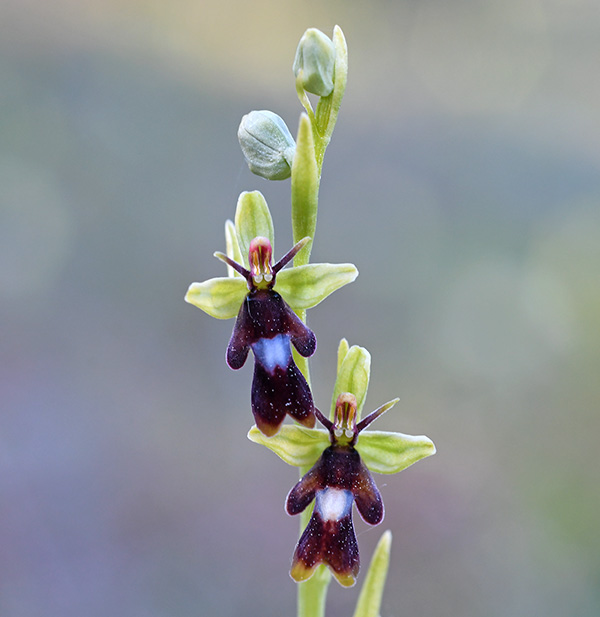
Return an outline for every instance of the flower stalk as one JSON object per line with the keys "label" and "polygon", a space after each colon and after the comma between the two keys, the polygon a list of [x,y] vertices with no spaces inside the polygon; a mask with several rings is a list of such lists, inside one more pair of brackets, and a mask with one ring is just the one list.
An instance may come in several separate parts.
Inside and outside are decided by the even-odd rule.
{"label": "flower stalk", "polygon": [[[273,451],[283,461],[299,468],[300,479],[286,496],[286,513],[300,517],[300,537],[293,554],[290,576],[297,582],[297,617],[324,617],[328,587],[333,577],[343,586],[354,586],[360,569],[359,548],[353,525],[354,505],[365,522],[377,526],[384,518],[383,499],[371,473],[393,474],[436,452],[430,438],[369,429],[372,422],[399,402],[396,397],[361,419],[370,379],[371,356],[367,350],[342,339],[338,348],[336,377],[329,414],[322,414],[313,400],[308,360],[316,351],[316,336],[306,324],[306,312],[355,278],[359,272],[353,264],[310,263],[310,256],[316,233],[320,182],[325,152],[336,124],[347,81],[348,61],[347,45],[342,30],[335,25],[332,39],[314,28],[307,30],[299,43],[293,66],[297,95],[303,107],[295,141],[281,117],[269,110],[253,111],[243,117],[238,130],[240,146],[251,172],[269,180],[282,180],[291,176],[291,221],[294,246],[274,263],[275,232],[268,204],[260,191],[244,192],[239,196],[234,219],[225,223],[225,251],[213,254],[226,265],[227,275],[191,284],[184,299],[217,319],[236,319],[225,357],[233,370],[243,367],[251,351],[255,363],[250,402],[255,422],[247,438]],[[382,535],[364,580],[354,617],[378,617],[389,563],[391,531]],[[314,110],[309,96],[319,97]],[[295,423],[283,423],[288,415]]]}

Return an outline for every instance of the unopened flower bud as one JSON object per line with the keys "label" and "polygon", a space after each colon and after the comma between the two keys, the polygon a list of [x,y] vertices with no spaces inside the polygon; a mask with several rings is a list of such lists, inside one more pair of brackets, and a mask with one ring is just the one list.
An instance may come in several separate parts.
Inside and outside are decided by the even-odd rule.
{"label": "unopened flower bud", "polygon": [[266,110],[253,111],[243,117],[238,130],[238,139],[245,158],[250,170],[255,174],[270,180],[282,180],[290,177],[292,163],[295,151],[295,142],[290,132],[282,118],[273,112]]}
{"label": "unopened flower bud", "polygon": [[333,42],[323,33],[317,29],[311,27],[303,35],[298,46],[293,66],[293,72],[305,91],[325,98],[333,91],[334,83],[335,48]]}

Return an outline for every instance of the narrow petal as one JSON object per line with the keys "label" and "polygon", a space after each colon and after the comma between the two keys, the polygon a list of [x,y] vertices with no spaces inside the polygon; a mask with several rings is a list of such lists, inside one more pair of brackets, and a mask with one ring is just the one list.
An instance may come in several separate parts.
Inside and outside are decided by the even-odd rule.
{"label": "narrow petal", "polygon": [[432,441],[426,436],[412,436],[394,432],[374,431],[366,431],[360,434],[356,447],[364,463],[372,472],[386,474],[390,474],[399,472],[425,457],[435,454],[436,448]]}
{"label": "narrow petal", "polygon": [[372,423],[374,421],[394,406],[398,401],[399,403],[399,398],[395,398],[381,406],[377,409],[370,413],[357,424],[356,428],[359,433]]}
{"label": "narrow petal", "polygon": [[369,471],[362,463],[358,475],[358,480],[355,484],[352,491],[354,496],[358,511],[365,522],[371,525],[377,525],[383,520],[384,514],[384,504],[380,493]]}
{"label": "narrow petal", "polygon": [[322,478],[317,467],[312,469],[306,473],[290,491],[286,499],[286,512],[290,515],[295,515],[300,513],[305,510],[315,497],[316,491],[324,489]]}
{"label": "narrow petal", "polygon": [[309,264],[282,270],[277,276],[276,288],[294,310],[302,310],[314,307],[332,293],[345,285],[354,281],[358,275],[358,271],[353,264],[335,264],[323,263],[321,264]]}
{"label": "narrow petal", "polygon": [[232,259],[227,255],[221,252],[217,251],[213,253],[214,257],[226,263],[227,267],[234,271],[242,277],[247,281],[250,279],[250,273],[241,263],[237,262]]}
{"label": "narrow petal", "polygon": [[324,449],[330,445],[329,432],[321,429],[309,429],[296,425],[283,425],[277,434],[268,438],[255,427],[251,428],[247,437],[252,441],[267,447],[288,464],[299,467],[310,467],[318,460]]}
{"label": "narrow petal", "polygon": [[329,433],[331,433],[334,427],[334,424],[329,419],[325,417],[317,407],[315,407],[315,415],[317,419],[318,419],[322,426],[324,426]]}
{"label": "narrow petal", "polygon": [[305,237],[300,240],[280,259],[273,266],[273,272],[277,273],[287,265],[297,255],[299,251],[303,248],[311,241],[311,237]]}
{"label": "narrow petal", "polygon": [[205,312],[213,317],[220,319],[229,319],[235,317],[238,313],[241,305],[247,292],[247,286],[245,281],[240,277],[233,278],[225,277],[218,277],[200,283],[196,282],[191,284],[185,296],[185,301],[201,309]]}
{"label": "narrow petal", "polygon": [[235,227],[239,243],[239,247],[243,257],[245,266],[249,268],[248,255],[250,243],[255,237],[260,236],[266,237],[272,246],[274,246],[274,231],[272,218],[266,201],[263,195],[258,191],[251,192],[243,192],[239,195],[235,216]]}

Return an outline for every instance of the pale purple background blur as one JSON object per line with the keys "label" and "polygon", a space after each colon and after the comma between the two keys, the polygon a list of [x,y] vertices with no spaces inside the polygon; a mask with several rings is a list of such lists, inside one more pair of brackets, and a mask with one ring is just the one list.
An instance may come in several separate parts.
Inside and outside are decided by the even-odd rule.
{"label": "pale purple background blur", "polygon": [[[431,436],[439,453],[399,475],[377,478],[388,510],[385,522],[373,530],[357,522],[364,565],[384,528],[394,532],[392,564],[381,617],[596,617],[600,612],[600,414],[600,13],[594,0],[547,0],[388,2],[93,0],[2,0],[0,12],[0,615],[4,617],[281,617],[294,615],[295,586],[287,574],[299,522],[283,513],[284,498],[298,472],[248,440],[250,365],[236,374],[225,366],[224,353],[233,322],[217,322],[182,300],[189,283],[225,272],[211,254],[224,248],[223,227],[241,190],[263,190],[275,217],[278,257],[290,247],[289,182],[268,183],[247,171],[235,137],[239,118],[250,109],[273,109],[296,131],[299,111],[290,70],[297,42],[305,28],[343,26],[350,48],[349,86],[324,169],[314,261],[353,261],[361,271],[357,281],[309,313],[320,343],[312,364],[316,401],[327,408],[333,384],[336,346],[343,335],[373,352],[373,368],[368,410],[398,395],[402,401],[376,427]],[[331,584],[328,617],[351,616],[358,591]]]}

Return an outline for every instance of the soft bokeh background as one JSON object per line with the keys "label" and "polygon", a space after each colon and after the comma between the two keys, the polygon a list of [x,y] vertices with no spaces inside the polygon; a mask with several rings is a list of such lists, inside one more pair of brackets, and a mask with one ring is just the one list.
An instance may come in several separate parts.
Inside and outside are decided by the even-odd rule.
{"label": "soft bokeh background", "polygon": [[[369,409],[399,395],[401,402],[378,426],[432,437],[439,453],[397,476],[377,478],[387,506],[386,522],[375,530],[357,523],[364,564],[384,528],[394,531],[392,562],[382,616],[594,616],[600,614],[600,81],[600,14],[596,0],[387,1],[93,0],[4,0],[0,5],[0,608],[1,617],[92,617],[293,616],[296,590],[287,573],[299,522],[283,513],[283,501],[298,472],[248,440],[251,363],[237,374],[227,368],[223,356],[233,322],[216,322],[182,300],[189,283],[225,272],[211,254],[224,248],[223,227],[242,190],[262,189],[275,215],[278,256],[290,246],[289,182],[269,183],[248,173],[236,141],[239,118],[250,109],[273,109],[295,130],[299,113],[290,67],[298,40],[305,28],[342,26],[350,46],[350,77],[341,115],[325,163],[314,261],[354,261],[362,275],[309,314],[320,345],[312,363],[316,402],[327,407],[333,382],[336,346],[343,335],[374,354]],[[328,616],[350,615],[358,592],[332,585]]]}

